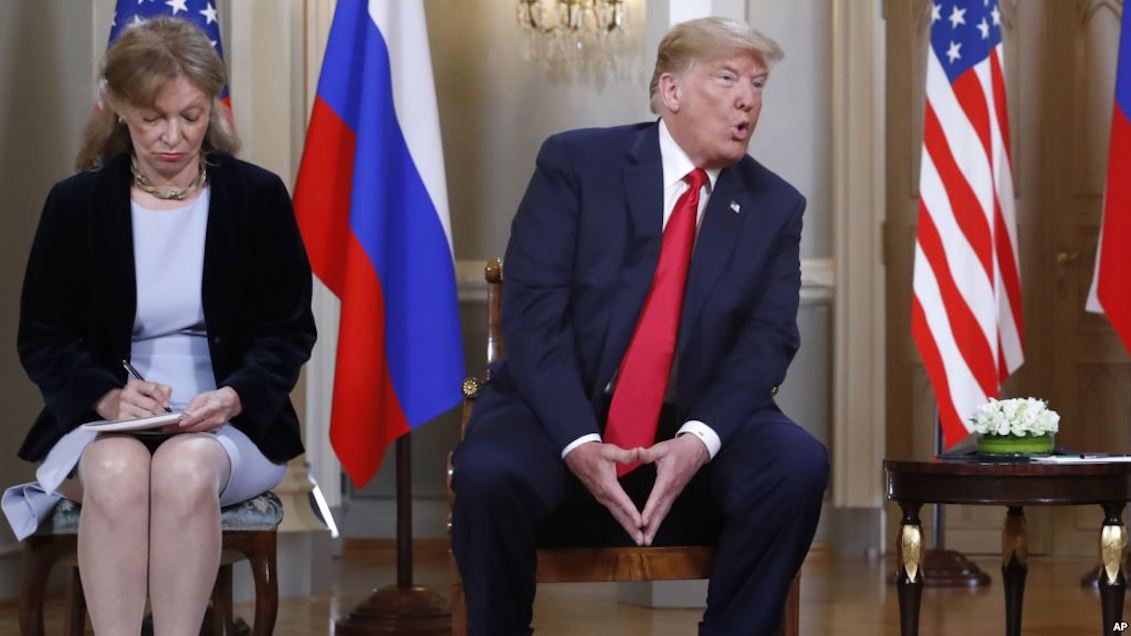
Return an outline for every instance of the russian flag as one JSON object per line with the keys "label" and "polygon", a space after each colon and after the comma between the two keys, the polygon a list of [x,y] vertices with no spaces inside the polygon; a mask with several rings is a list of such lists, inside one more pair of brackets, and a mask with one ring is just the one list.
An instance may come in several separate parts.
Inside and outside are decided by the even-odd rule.
{"label": "russian flag", "polygon": [[1131,69],[1131,19],[1127,10],[1123,12],[1117,67],[1116,85],[1110,137],[1109,158],[1103,219],[1096,261],[1095,273],[1087,303],[1087,310],[1099,313],[1105,313],[1127,349],[1131,353],[1131,177]]}
{"label": "russian flag", "polygon": [[342,302],[330,428],[331,444],[354,484],[362,487],[377,472],[388,444],[459,403],[463,368],[456,284],[439,125],[423,6],[420,0],[339,0],[333,19],[294,194],[295,210],[314,272]]}

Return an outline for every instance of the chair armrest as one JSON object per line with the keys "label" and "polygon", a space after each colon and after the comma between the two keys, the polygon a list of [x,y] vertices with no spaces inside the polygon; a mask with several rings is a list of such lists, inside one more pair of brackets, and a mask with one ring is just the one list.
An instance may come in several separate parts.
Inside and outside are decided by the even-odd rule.
{"label": "chair armrest", "polygon": [[466,377],[461,386],[461,390],[465,400],[473,401],[477,396],[481,386],[484,381],[477,377],[473,376]]}
{"label": "chair armrest", "polygon": [[[465,378],[460,388],[464,397],[462,408],[460,428],[460,440],[462,440],[476,399],[484,380],[474,376]],[[451,486],[453,471],[452,452],[448,452],[446,463],[446,493],[450,509],[454,500],[454,493]],[[451,514],[449,509],[447,523],[447,531],[450,536],[451,529]]]}

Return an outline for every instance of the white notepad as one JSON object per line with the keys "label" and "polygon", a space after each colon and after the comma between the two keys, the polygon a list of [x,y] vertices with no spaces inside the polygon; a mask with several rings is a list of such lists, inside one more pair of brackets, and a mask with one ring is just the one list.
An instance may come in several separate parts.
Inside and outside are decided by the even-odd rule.
{"label": "white notepad", "polygon": [[184,411],[175,411],[146,417],[121,420],[103,420],[86,423],[81,425],[81,429],[99,432],[113,432],[136,431],[158,428],[178,422],[183,417]]}
{"label": "white notepad", "polygon": [[1091,464],[1114,463],[1122,463],[1131,462],[1131,455],[1081,454],[1075,454],[1073,455],[1054,455],[1030,458],[1031,463],[1052,464]]}

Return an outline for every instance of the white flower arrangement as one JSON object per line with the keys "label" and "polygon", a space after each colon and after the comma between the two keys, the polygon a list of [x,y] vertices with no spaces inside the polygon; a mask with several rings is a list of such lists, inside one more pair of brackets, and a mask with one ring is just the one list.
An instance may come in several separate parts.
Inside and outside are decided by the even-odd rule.
{"label": "white flower arrangement", "polygon": [[1038,437],[1057,432],[1060,418],[1058,413],[1048,408],[1046,401],[1034,398],[1018,398],[998,400],[992,398],[986,403],[976,409],[971,420],[975,432],[985,436],[999,436]]}

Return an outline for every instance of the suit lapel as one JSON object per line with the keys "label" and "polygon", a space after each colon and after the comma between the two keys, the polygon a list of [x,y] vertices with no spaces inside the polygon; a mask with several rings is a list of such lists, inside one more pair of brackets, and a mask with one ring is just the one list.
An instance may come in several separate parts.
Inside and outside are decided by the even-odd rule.
{"label": "suit lapel", "polygon": [[[686,340],[705,301],[730,259],[746,217],[753,213],[753,206],[740,193],[735,170],[729,167],[721,172],[706,208],[695,246],[686,285],[677,346],[677,355],[681,352]],[[732,207],[732,203],[737,204],[737,211]]]}
{"label": "suit lapel", "polygon": [[234,318],[230,313],[241,305],[239,296],[242,282],[232,278],[244,269],[237,263],[242,254],[238,237],[243,235],[239,230],[245,222],[238,204],[239,194],[233,179],[233,157],[217,153],[209,155],[209,180],[211,189],[206,234],[202,288],[202,303],[209,334],[227,333]]}
{"label": "suit lapel", "polygon": [[124,154],[108,160],[100,172],[92,197],[99,211],[92,216],[93,227],[92,231],[94,253],[99,254],[105,273],[100,279],[106,281],[106,292],[108,296],[102,308],[108,314],[115,345],[123,348],[118,353],[124,357],[128,357],[136,308],[136,278],[130,195],[130,179],[128,169],[128,155]]}
{"label": "suit lapel", "polygon": [[629,229],[626,237],[625,256],[618,282],[616,295],[594,390],[594,398],[600,394],[611,379],[626,350],[645,299],[650,288],[660,251],[662,234],[663,178],[659,146],[657,124],[643,131],[630,153],[623,174]]}

